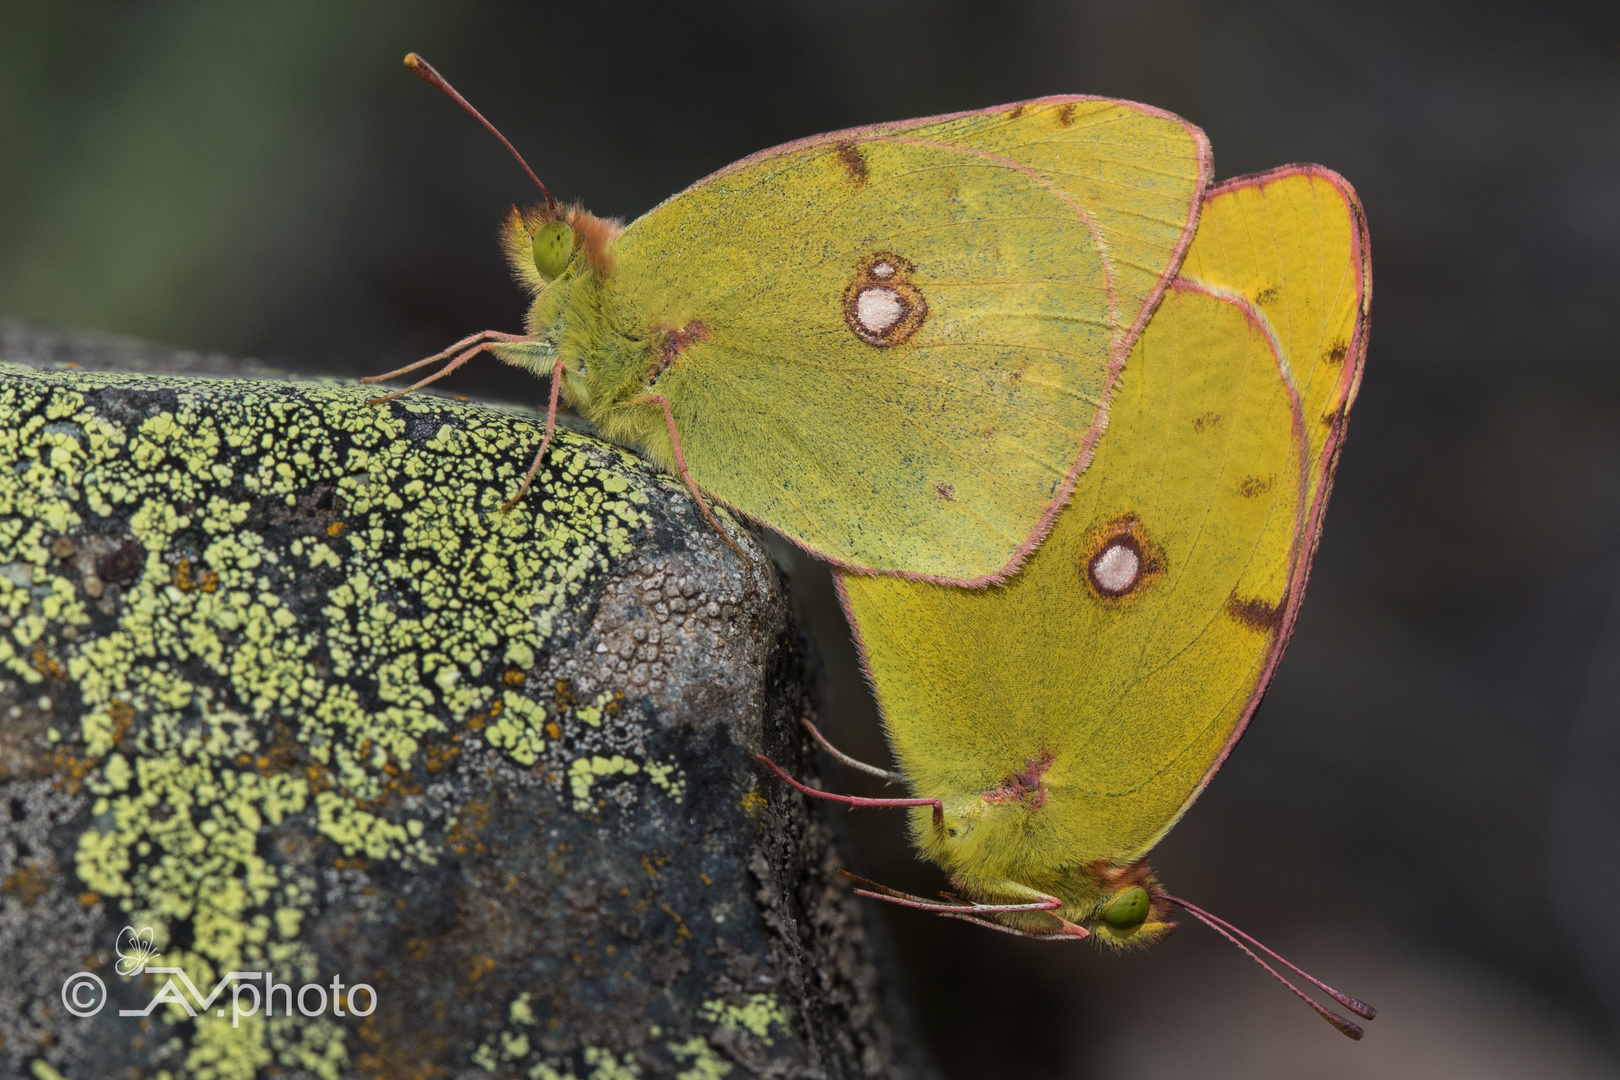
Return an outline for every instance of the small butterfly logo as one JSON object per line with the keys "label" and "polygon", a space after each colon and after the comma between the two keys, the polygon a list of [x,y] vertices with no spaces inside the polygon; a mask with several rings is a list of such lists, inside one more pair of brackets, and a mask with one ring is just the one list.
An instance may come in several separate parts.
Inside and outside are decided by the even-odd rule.
{"label": "small butterfly logo", "polygon": [[125,926],[119,933],[115,949],[119,959],[116,965],[116,971],[120,976],[131,977],[140,974],[150,962],[154,961],[161,955],[153,945],[154,933],[151,927],[142,928],[138,933],[132,926]]}

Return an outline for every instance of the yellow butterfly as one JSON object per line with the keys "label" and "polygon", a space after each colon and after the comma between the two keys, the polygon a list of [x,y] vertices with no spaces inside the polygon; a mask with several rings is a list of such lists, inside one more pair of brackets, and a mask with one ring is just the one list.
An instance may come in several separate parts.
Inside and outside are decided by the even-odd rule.
{"label": "yellow butterfly", "polygon": [[[625,227],[546,197],[545,204],[510,216],[503,239],[513,270],[535,296],[524,335],[487,331],[379,380],[446,359],[445,368],[408,389],[425,385],[484,351],[552,378],[549,443],[559,394],[608,438],[628,444],[685,479],[702,505],[705,495],[773,528],[813,554],[849,569],[977,585],[1006,577],[1039,542],[1090,458],[1121,366],[1178,267],[1194,232],[1212,158],[1201,130],[1167,113],[1132,103],[1070,96],[836,132],[764,151],[715,173]],[[412,53],[406,64],[490,126],[431,67]],[[527,488],[544,456],[544,442],[513,503]]]}
{"label": "yellow butterfly", "polygon": [[[1365,353],[1370,281],[1365,223],[1350,185],[1328,170],[1303,165],[1225,183],[1208,194],[1198,232],[1181,272],[1126,363],[1105,436],[1048,538],[1010,582],[980,591],[840,572],[839,587],[874,687],[909,800],[838,800],[912,807],[913,838],[924,855],[946,869],[961,897],[928,901],[864,882],[862,893],[1032,937],[1090,937],[1115,947],[1146,944],[1169,930],[1171,906],[1179,905],[1253,954],[1257,941],[1160,887],[1143,857],[1197,797],[1240,736],[1272,677],[1298,614]],[[1361,1029],[1301,994],[1317,1011],[1357,1038]],[[1344,1006],[1370,1019],[1369,1007],[1322,987]]]}

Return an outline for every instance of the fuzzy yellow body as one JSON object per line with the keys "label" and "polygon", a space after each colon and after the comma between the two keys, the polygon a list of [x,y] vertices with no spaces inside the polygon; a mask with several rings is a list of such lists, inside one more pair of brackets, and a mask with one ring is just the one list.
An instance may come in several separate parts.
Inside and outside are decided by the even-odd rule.
{"label": "fuzzy yellow body", "polygon": [[[497,354],[548,375],[561,359],[565,399],[603,434],[676,471],[677,457],[660,398],[667,400],[692,481],[707,494],[842,567],[982,585],[1005,575],[1039,541],[1099,435],[1112,380],[1190,243],[1210,167],[1207,141],[1187,122],[1141,105],[1065,96],[825,135],[758,154],[705,179],[611,236],[596,257],[578,257],[553,281],[534,274],[530,240],[540,222],[515,219],[507,243],[518,271],[538,293],[527,323],[532,342],[498,347]],[[581,211],[567,211],[576,230],[603,226]]]}
{"label": "fuzzy yellow body", "polygon": [[[1130,871],[1206,785],[1256,707],[1286,642],[1303,592],[1349,407],[1359,385],[1370,284],[1361,211],[1347,184],[1326,170],[1298,167],[1226,184],[1210,196],[1180,276],[1132,351],[1097,454],[1045,542],[1005,586],[969,590],[881,577],[839,575],[847,612],[858,633],[895,755],[914,795],[943,800],[945,827],[936,829],[927,810],[914,811],[913,830],[921,851],[948,871],[959,890],[978,903],[1019,903],[1038,893],[1063,899],[1061,915],[1113,945],[1148,941],[1164,928],[1167,905],[1156,902],[1145,921],[1121,929],[1098,917],[1107,901],[1150,879]],[[1018,913],[993,920],[1025,930],[1050,930],[1050,916]]]}

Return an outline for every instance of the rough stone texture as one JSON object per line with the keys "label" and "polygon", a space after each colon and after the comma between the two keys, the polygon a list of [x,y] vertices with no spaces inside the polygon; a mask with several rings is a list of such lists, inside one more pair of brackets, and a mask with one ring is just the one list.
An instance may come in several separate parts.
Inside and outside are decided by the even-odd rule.
{"label": "rough stone texture", "polygon": [[[0,950],[0,1070],[35,1077],[463,1076],[719,1078],[911,1075],[896,1056],[858,905],[837,880],[829,826],[752,765],[757,749],[802,769],[809,757],[795,722],[808,708],[780,583],[761,547],[738,528],[758,565],[745,567],[704,524],[684,491],[639,459],[575,432],[560,435],[537,490],[509,515],[496,513],[540,437],[534,416],[424,395],[370,408],[361,389],[312,382],[163,378],[0,365]],[[272,972],[276,983],[373,986],[375,1011],[296,1016],[234,1015],[230,988],[193,1019],[189,989],[137,1017],[169,980],[177,966],[204,997],[228,972]],[[110,367],[85,343],[36,341],[7,326],[0,355]],[[84,969],[104,980],[111,1004],[83,1019],[64,1009],[63,980]],[[153,929],[148,971],[121,976],[141,947],[122,928]]]}

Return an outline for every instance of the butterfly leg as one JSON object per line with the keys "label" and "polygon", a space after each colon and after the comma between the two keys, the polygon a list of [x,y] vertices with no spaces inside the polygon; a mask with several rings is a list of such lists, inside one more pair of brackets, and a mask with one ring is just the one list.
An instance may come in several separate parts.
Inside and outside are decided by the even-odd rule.
{"label": "butterfly leg", "polygon": [[664,414],[675,457],[678,470],[704,516],[725,542],[748,566],[753,567],[755,562],[738,545],[721,525],[713,513],[690,475],[685,462],[678,433],[669,402],[663,395],[653,395],[641,400],[660,403]]}
{"label": "butterfly leg", "polygon": [[450,357],[462,350],[470,350],[453,360],[438,373],[408,388],[370,402],[376,404],[410,392],[442,377],[463,364],[481,349],[470,348],[475,345],[485,349],[494,344],[519,343],[532,340],[526,336],[490,330],[471,335],[440,352],[393,371],[360,379],[361,383],[371,383],[389,380]]}
{"label": "butterfly leg", "polygon": [[[840,869],[839,874],[858,884],[855,890],[857,895],[975,923],[1018,936],[1041,940],[1078,940],[1091,936],[1086,929],[1055,914],[1062,906],[1061,899],[1012,882],[1002,883],[1007,892],[1030,897],[1029,902],[1009,904],[979,904],[952,896],[944,903],[904,893]],[[1048,934],[1025,930],[1002,921],[1001,916],[1013,913],[1046,913],[1059,924],[1058,932]]]}
{"label": "butterfly leg", "polygon": [[889,783],[903,783],[905,779],[902,774],[864,763],[842,752],[831,743],[808,718],[802,718],[801,723],[820,747],[844,765],[880,778]]}
{"label": "butterfly leg", "polygon": [[944,828],[943,804],[940,800],[928,798],[869,798],[836,794],[812,788],[798,781],[789,775],[768,756],[755,754],[755,758],[767,766],[781,779],[791,787],[810,797],[841,803],[854,807],[899,808],[929,806],[933,807],[933,820],[936,828]]}
{"label": "butterfly leg", "polygon": [[554,364],[551,377],[551,387],[546,427],[542,442],[516,493],[501,507],[501,514],[510,511],[528,492],[555,433],[556,418],[564,364],[560,357]]}

